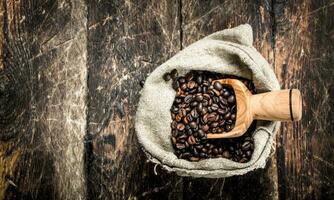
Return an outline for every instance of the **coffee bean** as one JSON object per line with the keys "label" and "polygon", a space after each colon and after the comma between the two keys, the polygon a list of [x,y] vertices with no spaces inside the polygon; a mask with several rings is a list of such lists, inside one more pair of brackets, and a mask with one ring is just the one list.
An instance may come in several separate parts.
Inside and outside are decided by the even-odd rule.
{"label": "coffee bean", "polygon": [[[222,104],[222,105],[227,106],[228,105],[227,100],[221,97],[219,97],[219,99]],[[222,106],[221,105],[221,107],[222,107]]]}
{"label": "coffee bean", "polygon": [[177,149],[184,149],[185,148],[185,144],[181,143],[176,143],[176,145],[175,145]]}
{"label": "coffee bean", "polygon": [[196,119],[197,117],[198,119],[199,115],[196,109],[193,109],[191,112],[191,116]]}
{"label": "coffee bean", "polygon": [[201,159],[197,157],[190,157],[189,160],[195,162],[199,161]]}
{"label": "coffee bean", "polygon": [[190,89],[194,89],[192,88],[196,87],[196,82],[194,81],[189,81],[187,85],[187,87]]}
{"label": "coffee bean", "polygon": [[216,119],[216,113],[211,113],[207,116],[207,120],[211,122],[215,121]]}
{"label": "coffee bean", "polygon": [[196,143],[196,141],[194,137],[195,136],[189,136],[187,141],[188,141],[189,144],[192,145]]}
{"label": "coffee bean", "polygon": [[179,84],[178,81],[175,80],[174,82],[173,80],[172,87],[175,91],[176,90],[179,88]]}
{"label": "coffee bean", "polygon": [[202,130],[198,130],[199,137],[204,137],[205,135],[204,131]]}
{"label": "coffee bean", "polygon": [[196,101],[201,102],[203,100],[203,96],[204,95],[200,94],[196,96],[195,99]]}
{"label": "coffee bean", "polygon": [[189,124],[192,129],[196,129],[197,127],[197,126],[196,122],[192,122]]}
{"label": "coffee bean", "polygon": [[252,152],[251,151],[247,151],[246,154],[246,156],[250,158],[252,154]]}
{"label": "coffee bean", "polygon": [[219,91],[222,90],[223,86],[220,82],[217,81],[213,83],[215,84],[213,85],[215,89]]}
{"label": "coffee bean", "polygon": [[175,145],[177,141],[175,137],[172,136],[171,139],[173,145]]}
{"label": "coffee bean", "polygon": [[197,111],[201,113],[203,109],[203,104],[201,103],[199,103],[197,107]]}
{"label": "coffee bean", "polygon": [[201,128],[202,131],[207,132],[209,130],[209,126],[206,124],[207,125],[203,125]]}
{"label": "coffee bean", "polygon": [[193,107],[195,107],[199,104],[198,103],[197,101],[193,101],[193,103],[192,101],[190,105]]}
{"label": "coffee bean", "polygon": [[230,158],[231,156],[229,152],[230,151],[224,151],[222,155],[224,158]]}
{"label": "coffee bean", "polygon": [[228,112],[224,115],[224,119],[230,119],[231,115],[231,114],[232,113]]}
{"label": "coffee bean", "polygon": [[180,122],[182,120],[182,116],[178,115],[175,116],[175,121],[178,122]]}
{"label": "coffee bean", "polygon": [[230,118],[232,119],[230,120],[236,120],[236,115],[234,114],[232,114]]}
{"label": "coffee bean", "polygon": [[214,111],[218,110],[219,108],[220,107],[216,104],[212,104],[211,109]]}
{"label": "coffee bean", "polygon": [[245,163],[249,160],[247,158],[243,158],[238,162],[243,163]]}
{"label": "coffee bean", "polygon": [[205,106],[200,113],[202,114],[200,115],[204,115],[207,114],[208,110]]}
{"label": "coffee bean", "polygon": [[191,71],[185,75],[186,80],[189,81],[193,79],[194,75],[192,71]]}
{"label": "coffee bean", "polygon": [[184,124],[180,123],[178,124],[177,125],[177,129],[180,131],[184,130],[185,126]]}
{"label": "coffee bean", "polygon": [[218,126],[218,122],[215,122],[210,125],[210,126],[214,128]]}
{"label": "coffee bean", "polygon": [[243,143],[242,146],[242,150],[246,151],[250,149],[251,147],[251,143],[248,141],[247,141]]}
{"label": "coffee bean", "polygon": [[180,84],[182,84],[186,82],[186,79],[184,77],[180,77],[178,80]]}
{"label": "coffee bean", "polygon": [[183,83],[180,88],[182,89],[180,90],[186,91],[187,89],[187,84],[185,83]]}
{"label": "coffee bean", "polygon": [[171,79],[171,74],[170,73],[166,73],[163,75],[163,79],[166,81],[172,80]]}
{"label": "coffee bean", "polygon": [[203,76],[201,75],[199,75],[196,80],[198,84],[202,84],[203,80]]}
{"label": "coffee bean", "polygon": [[178,74],[177,70],[175,69],[173,69],[170,73],[171,78],[174,80],[177,78]]}
{"label": "coffee bean", "polygon": [[184,98],[184,102],[188,104],[193,100],[193,95],[188,95]]}
{"label": "coffee bean", "polygon": [[185,158],[189,158],[191,155],[191,153],[187,152],[183,153],[178,157],[185,159]]}
{"label": "coffee bean", "polygon": [[202,153],[201,152],[199,156],[203,158],[206,158],[207,156],[207,154],[203,152]]}
{"label": "coffee bean", "polygon": [[222,96],[226,98],[230,96],[230,93],[228,91],[225,91],[225,93],[224,91],[222,95],[224,95]]}
{"label": "coffee bean", "polygon": [[213,152],[215,155],[219,153],[217,148],[215,148],[214,147]]}
{"label": "coffee bean", "polygon": [[218,113],[222,115],[225,115],[226,114],[228,110],[227,110],[225,106],[225,109],[220,108],[220,109],[217,110]]}
{"label": "coffee bean", "polygon": [[227,132],[233,129],[232,128],[230,125],[226,125],[225,128],[226,133]]}
{"label": "coffee bean", "polygon": [[232,103],[231,104],[235,102],[235,97],[233,96],[228,97],[228,101],[227,99],[228,103]]}
{"label": "coffee bean", "polygon": [[142,88],[143,86],[144,88],[145,80],[141,80],[139,83]]}

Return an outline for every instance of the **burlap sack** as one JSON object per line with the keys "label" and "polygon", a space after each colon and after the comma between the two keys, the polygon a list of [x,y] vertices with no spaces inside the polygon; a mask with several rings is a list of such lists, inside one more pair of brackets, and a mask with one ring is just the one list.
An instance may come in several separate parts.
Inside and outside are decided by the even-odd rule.
{"label": "burlap sack", "polygon": [[237,175],[241,175],[258,168],[264,168],[267,159],[270,153],[275,133],[279,126],[279,122],[258,123],[254,135],[255,148],[251,160],[247,163],[239,163],[223,158],[207,159],[196,162],[192,162],[178,158],[174,155],[172,146],[170,141],[171,133],[170,123],[171,119],[170,109],[175,97],[175,92],[172,88],[172,81],[167,82],[163,80],[163,74],[169,72],[173,69],[177,69],[182,76],[191,70],[206,70],[226,74],[235,75],[253,80],[258,92],[276,90],[280,89],[279,84],[271,67],[268,63],[252,45],[253,39],[252,29],[250,25],[246,24],[234,28],[221,31],[212,34],[192,44],[158,67],[148,77],[142,90],[136,117],[135,127],[138,139],[148,157],[152,162],[160,164],[168,171],[174,171],[179,175],[186,176],[216,178]]}

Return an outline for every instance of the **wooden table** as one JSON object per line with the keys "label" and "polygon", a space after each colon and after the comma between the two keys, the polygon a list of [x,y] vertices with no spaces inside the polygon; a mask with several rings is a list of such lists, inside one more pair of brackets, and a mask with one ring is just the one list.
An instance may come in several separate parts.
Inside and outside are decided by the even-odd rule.
{"label": "wooden table", "polygon": [[[128,0],[124,1],[92,0],[53,0],[2,0],[0,4],[0,175],[0,199],[200,199],[334,199],[334,185],[334,100],[334,0],[297,1],[275,0],[270,1],[222,0],[205,1],[197,0]],[[297,123],[284,123],[276,139],[276,151],[268,162],[267,167],[242,176],[222,179],[186,178],[167,173],[158,166],[155,173],[153,164],[148,163],[139,146],[135,136],[134,117],[139,97],[140,84],[155,68],[186,46],[213,32],[238,25],[244,23],[252,24],[254,32],[254,45],[271,64],[283,88],[298,88],[302,91],[304,111],[302,121]]]}

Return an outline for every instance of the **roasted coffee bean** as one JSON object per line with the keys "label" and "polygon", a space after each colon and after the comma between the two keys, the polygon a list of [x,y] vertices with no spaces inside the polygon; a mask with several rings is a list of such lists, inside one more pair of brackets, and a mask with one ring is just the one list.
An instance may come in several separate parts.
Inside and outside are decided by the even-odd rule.
{"label": "roasted coffee bean", "polygon": [[171,78],[174,80],[177,78],[178,74],[177,70],[175,69],[173,69],[170,73]]}
{"label": "roasted coffee bean", "polygon": [[196,122],[192,122],[189,124],[192,129],[196,129],[197,127],[197,126]]}
{"label": "roasted coffee bean", "polygon": [[232,128],[230,125],[226,125],[225,128],[226,133],[227,132],[233,129]]}
{"label": "roasted coffee bean", "polygon": [[143,86],[144,88],[145,80],[141,80],[139,83],[142,88]]}
{"label": "roasted coffee bean", "polygon": [[220,109],[217,110],[218,113],[222,115],[225,115],[226,114],[228,110],[227,110],[225,106],[225,109],[220,108]]}
{"label": "roasted coffee bean", "polygon": [[224,151],[222,154],[223,157],[226,158],[230,158],[231,156],[229,152],[230,151]]}
{"label": "roasted coffee bean", "polygon": [[188,88],[191,89],[195,88],[196,86],[196,82],[194,81],[189,81],[187,85]]}
{"label": "roasted coffee bean", "polygon": [[218,122],[215,122],[210,125],[210,126],[214,128],[218,126]]}
{"label": "roasted coffee bean", "polygon": [[189,158],[191,155],[191,153],[187,152],[183,153],[181,153],[179,157],[185,159],[185,158]]}
{"label": "roasted coffee bean", "polygon": [[218,110],[219,108],[220,107],[216,104],[212,104],[211,109],[214,111]]}
{"label": "roasted coffee bean", "polygon": [[191,116],[196,119],[197,117],[198,119],[199,115],[196,109],[193,109],[191,112]]}
{"label": "roasted coffee bean", "polygon": [[191,71],[185,75],[186,80],[189,81],[193,79],[194,75],[195,74]]}
{"label": "roasted coffee bean", "polygon": [[171,139],[173,145],[175,145],[177,141],[175,137],[172,136]]}
{"label": "roasted coffee bean", "polygon": [[187,140],[187,142],[191,145],[195,144],[196,142],[195,138],[193,137],[195,136],[189,136]]}
{"label": "roasted coffee bean", "polygon": [[228,101],[227,99],[228,103],[233,104],[231,103],[235,103],[235,97],[234,96],[230,96],[229,98],[228,96]]}
{"label": "roasted coffee bean", "polygon": [[185,125],[181,123],[179,123],[178,125],[177,123],[177,128],[179,131],[183,131],[185,127]]}
{"label": "roasted coffee bean", "polygon": [[205,135],[204,131],[200,129],[199,131],[198,129],[198,133],[199,137],[204,137]]}
{"label": "roasted coffee bean", "polygon": [[216,113],[211,113],[207,116],[207,120],[211,122],[216,121],[216,117],[217,117]]}
{"label": "roasted coffee bean", "polygon": [[187,84],[185,83],[183,83],[180,88],[181,90],[186,91],[187,89]]}
{"label": "roasted coffee bean", "polygon": [[171,74],[170,73],[166,73],[163,75],[163,79],[166,81],[172,80],[171,79]]}
{"label": "roasted coffee bean", "polygon": [[197,95],[196,94],[195,100],[199,102],[201,102],[203,99],[203,95],[201,94]]}
{"label": "roasted coffee bean", "polygon": [[184,98],[184,102],[188,104],[193,100],[193,95],[188,95]]}
{"label": "roasted coffee bean", "polygon": [[178,80],[180,84],[182,84],[186,82],[186,79],[184,77],[180,77]]}
{"label": "roasted coffee bean", "polygon": [[193,155],[197,157],[198,155],[198,150],[196,148],[192,147],[191,150],[191,151],[193,154]]}
{"label": "roasted coffee bean", "polygon": [[236,114],[232,114],[230,118],[232,119],[230,120],[236,120]]}
{"label": "roasted coffee bean", "polygon": [[202,131],[207,132],[209,130],[209,126],[206,124],[202,126],[201,129]]}
{"label": "roasted coffee bean", "polygon": [[248,141],[247,141],[243,143],[242,146],[242,150],[246,151],[250,149],[251,147],[251,143]]}
{"label": "roasted coffee bean", "polygon": [[220,82],[216,81],[213,86],[214,86],[215,89],[219,91],[222,90],[223,86]]}
{"label": "roasted coffee bean", "polygon": [[221,104],[225,106],[225,107],[228,106],[228,103],[226,99],[220,96],[219,99]]}
{"label": "roasted coffee bean", "polygon": [[180,122],[182,120],[182,116],[178,115],[175,116],[175,121],[178,122]]}
{"label": "roasted coffee bean", "polygon": [[193,101],[193,103],[192,101],[190,105],[193,107],[195,107],[199,104],[198,103],[197,101]]}
{"label": "roasted coffee bean", "polygon": [[203,104],[201,103],[199,103],[197,107],[197,111],[201,113],[203,109]]}
{"label": "roasted coffee bean", "polygon": [[202,84],[203,80],[203,76],[201,75],[199,75],[196,80],[196,81],[198,84]]}
{"label": "roasted coffee bean", "polygon": [[185,144],[181,143],[176,143],[176,145],[175,145],[177,149],[184,149],[185,148]]}
{"label": "roasted coffee bean", "polygon": [[195,162],[199,161],[201,159],[197,157],[190,157],[189,160]]}
{"label": "roasted coffee bean", "polygon": [[176,81],[173,81],[172,87],[175,91],[176,90],[179,88],[179,82],[175,80]]}
{"label": "roasted coffee bean", "polygon": [[230,96],[230,92],[228,91],[224,91],[222,95],[224,95],[222,96],[226,98]]}
{"label": "roasted coffee bean", "polygon": [[227,119],[225,120],[230,119],[231,115],[231,114],[232,113],[228,112],[224,115],[224,119]]}
{"label": "roasted coffee bean", "polygon": [[208,110],[205,106],[200,113],[202,115],[203,115],[207,114]]}

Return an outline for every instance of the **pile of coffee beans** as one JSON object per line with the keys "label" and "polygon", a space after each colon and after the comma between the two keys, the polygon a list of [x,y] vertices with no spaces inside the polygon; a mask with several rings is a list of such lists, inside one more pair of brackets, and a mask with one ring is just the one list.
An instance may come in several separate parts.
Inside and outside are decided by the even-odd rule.
{"label": "pile of coffee beans", "polygon": [[185,159],[192,161],[197,161],[208,158],[218,158],[220,157],[230,159],[234,161],[244,163],[249,161],[253,152],[254,146],[253,139],[250,134],[255,128],[254,123],[243,136],[232,139],[207,139],[205,134],[212,133],[218,133],[231,131],[234,127],[237,112],[236,101],[233,89],[227,85],[223,85],[213,80],[228,78],[236,78],[242,81],[249,89],[253,93],[255,93],[255,88],[251,81],[233,76],[228,76],[210,72],[202,71],[192,71],[183,76],[178,76],[178,72],[174,69],[170,73],[166,73],[163,77],[165,81],[173,80],[172,85],[176,92],[176,96],[173,104],[171,108],[172,124],[171,122],[172,134],[171,141],[178,158]]}

